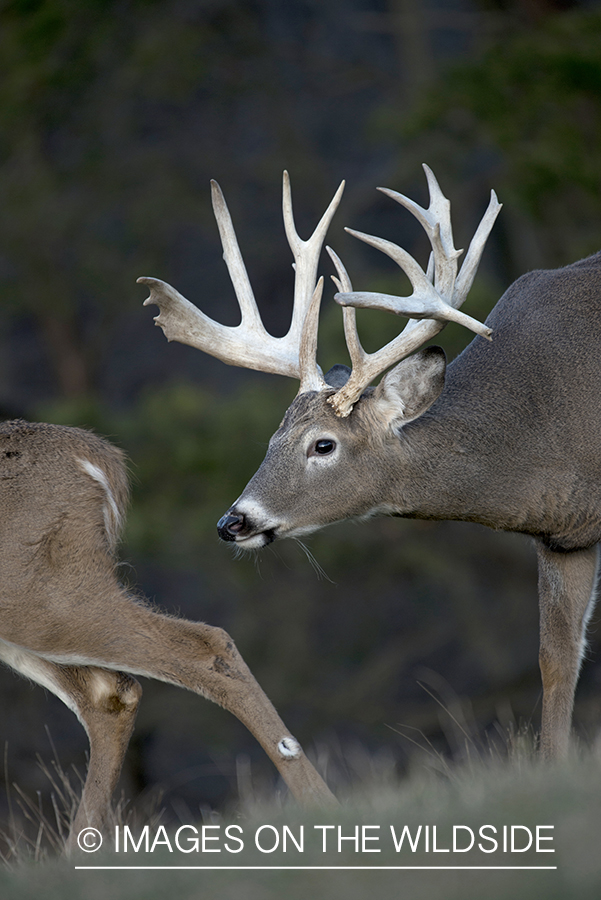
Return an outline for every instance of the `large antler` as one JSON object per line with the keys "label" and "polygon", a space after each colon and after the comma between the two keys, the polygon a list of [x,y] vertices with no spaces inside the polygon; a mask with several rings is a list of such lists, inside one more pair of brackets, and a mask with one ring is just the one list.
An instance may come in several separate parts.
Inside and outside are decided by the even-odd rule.
{"label": "large antler", "polygon": [[325,382],[316,361],[316,349],[319,308],[323,286],[323,277],[316,283],[318,262],[326,232],[340,201],[344,187],[343,181],[311,237],[306,242],[300,238],[294,224],[289,176],[283,172],[283,214],[286,233],[294,258],[295,278],[294,305],[290,329],[284,337],[277,338],[267,332],[262,322],[238,244],[230,215],[221,189],[215,181],[211,181],[213,207],[221,238],[226,263],[240,307],[241,321],[237,327],[225,326],[212,320],[167,283],[154,278],[140,277],[137,282],[148,285],[151,292],[144,305],[156,304],[161,311],[155,319],[169,341],[175,340],[203,350],[228,364],[300,378],[300,392],[323,389]]}
{"label": "large antler", "polygon": [[[458,310],[470,289],[487,239],[501,207],[493,190],[488,208],[472,240],[460,272],[457,275],[457,261],[462,252],[454,249],[449,202],[444,196],[432,171],[424,165],[430,193],[430,204],[427,210],[401,194],[384,188],[378,189],[411,211],[423,226],[430,240],[432,251],[427,274],[405,250],[388,241],[348,229],[349,233],[389,255],[404,270],[411,282],[414,291],[409,297],[354,291],[347,273],[338,257],[328,248],[338,272],[338,278],[333,278],[340,291],[334,298],[343,307],[345,335],[352,364],[352,372],[347,383],[328,399],[338,416],[347,417],[363,391],[375,377],[416,350],[441,331],[449,321],[457,322],[490,340],[491,329]],[[365,352],[359,340],[353,307],[377,308],[410,318],[403,331],[383,348],[371,354]]]}

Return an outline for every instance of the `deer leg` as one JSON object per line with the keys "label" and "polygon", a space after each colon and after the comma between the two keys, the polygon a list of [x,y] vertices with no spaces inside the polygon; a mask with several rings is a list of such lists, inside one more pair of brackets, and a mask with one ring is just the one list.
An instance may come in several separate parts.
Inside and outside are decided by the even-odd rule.
{"label": "deer leg", "polygon": [[242,658],[230,636],[222,629],[158,613],[140,601],[131,597],[115,582],[109,585],[104,578],[102,583],[97,583],[96,602],[92,603],[77,590],[67,598],[54,596],[52,591],[37,599],[35,606],[40,609],[39,619],[49,621],[51,607],[52,628],[47,630],[33,629],[21,618],[13,617],[4,630],[7,639],[45,659],[63,666],[90,666],[154,678],[191,690],[219,704],[237,717],[257,739],[280,773],[295,798],[304,803],[334,803],[335,799],[325,783],[308,760],[299,744],[288,730]]}
{"label": "deer leg", "polygon": [[76,706],[76,713],[86,729],[90,744],[89,764],[81,800],[71,828],[66,848],[67,854],[75,849],[77,836],[84,827],[92,826],[104,832],[110,823],[110,804],[122,767],[125,755],[133,729],[142,689],[138,681],[126,673],[91,667],[70,667],[57,667],[62,689],[69,693]]}
{"label": "deer leg", "polygon": [[[241,656],[229,634],[220,628],[155,614],[148,624],[159,630],[160,638],[157,648],[162,655],[150,669],[134,671],[188,688],[217,703],[237,717],[256,738],[276,767],[295,799],[304,804],[319,803],[331,804],[336,802],[332,793],[306,757],[299,743],[290,733]],[[126,668],[132,667],[131,654]]]}
{"label": "deer leg", "polygon": [[67,854],[75,849],[77,836],[82,829],[89,826],[104,831],[110,822],[110,807],[112,795],[116,786],[132,731],[142,690],[135,678],[121,672],[86,666],[58,665],[21,648],[2,644],[0,654],[10,666],[48,689],[62,700],[77,716],[87,732],[90,745],[89,765],[81,799],[66,846]]}
{"label": "deer leg", "polygon": [[540,649],[539,658],[543,687],[543,703],[541,737],[541,754],[548,759],[564,756],[568,749],[575,690],[582,658],[586,647],[585,638],[586,626],[594,605],[598,560],[597,546],[584,550],[560,553],[552,551],[538,543],[540,626]]}

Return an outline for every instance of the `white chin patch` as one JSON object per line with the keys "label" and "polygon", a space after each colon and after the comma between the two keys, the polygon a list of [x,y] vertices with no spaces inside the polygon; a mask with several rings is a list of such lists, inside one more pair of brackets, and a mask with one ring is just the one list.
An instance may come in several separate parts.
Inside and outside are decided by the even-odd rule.
{"label": "white chin patch", "polygon": [[248,537],[237,537],[235,541],[235,546],[243,550],[254,550],[263,548],[268,542],[266,535],[260,532],[259,534]]}
{"label": "white chin patch", "polygon": [[264,529],[255,534],[246,536],[242,535],[237,536],[235,540],[236,547],[245,550],[256,550],[262,548],[274,539],[267,536],[266,532],[270,532],[270,528],[269,524],[272,519],[272,517],[260,503],[249,498],[241,499],[240,497],[233,505],[232,509],[235,509],[236,513],[243,516],[252,528]]}

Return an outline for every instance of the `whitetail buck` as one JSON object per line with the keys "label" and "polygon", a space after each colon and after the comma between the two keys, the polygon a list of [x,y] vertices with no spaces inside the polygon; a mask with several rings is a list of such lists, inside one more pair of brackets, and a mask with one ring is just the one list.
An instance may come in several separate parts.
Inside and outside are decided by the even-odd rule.
{"label": "whitetail buck", "polygon": [[74,850],[78,833],[85,827],[105,828],[109,820],[110,802],[123,762],[141,694],[141,687],[132,675],[142,675],[190,689],[228,709],[244,723],[269,755],[297,800],[334,801],[330,793],[250,672],[228,634],[219,628],[158,613],[125,591],[116,575],[115,550],[128,497],[128,486],[122,453],[109,443],[81,429],[15,421],[0,423],[0,660],[58,696],[77,716],[88,733],[90,745],[89,765],[81,801],[66,848]]}
{"label": "whitetail buck", "polygon": [[[601,341],[601,253],[561,269],[527,273],[508,289],[483,326],[457,311],[469,291],[487,238],[500,207],[494,193],[459,273],[448,204],[430,170],[426,168],[431,200],[427,210],[392,190],[383,192],[412,212],[426,231],[433,250],[427,274],[406,251],[388,241],[351,231],[355,236],[388,254],[407,273],[414,290],[409,298],[354,292],[343,265],[332,251],[352,371],[338,365],[324,377],[316,362],[317,323],[322,284],[315,279],[320,246],[340,190],[310,241],[302,242],[294,228],[288,182],[284,177],[284,221],[296,268],[295,305],[290,333],[279,340],[268,335],[262,326],[223,197],[214,184],[214,203],[226,260],[242,310],[242,324],[232,329],[214,323],[168,285],[153,279],[140,279],[151,287],[147,302],[159,305],[158,323],[168,337],[200,348],[231,364],[300,377],[300,391],[271,441],[263,464],[218,524],[219,536],[241,548],[258,549],[279,537],[296,537],[345,518],[381,513],[414,518],[463,520],[534,536],[538,554],[541,636],[539,656],[543,685],[541,748],[547,758],[565,753],[568,745],[575,688],[584,647],[584,633],[593,604],[597,567],[597,544],[601,537],[601,384],[599,360]],[[402,333],[375,354],[364,353],[355,327],[355,306],[383,309],[411,318]],[[479,335],[447,369],[441,348],[417,350],[449,321],[461,322]],[[396,362],[375,388],[370,383]]]}

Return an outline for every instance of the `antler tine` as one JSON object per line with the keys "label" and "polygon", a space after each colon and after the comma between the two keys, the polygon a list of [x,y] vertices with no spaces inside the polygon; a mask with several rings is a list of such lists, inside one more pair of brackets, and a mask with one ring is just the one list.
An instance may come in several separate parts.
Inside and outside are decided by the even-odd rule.
{"label": "antler tine", "polygon": [[[382,371],[395,361],[398,348],[402,335],[398,336],[378,351],[372,354],[366,353],[360,341],[356,323],[356,312],[353,306],[342,305],[339,293],[334,297],[342,306],[345,338],[352,366],[351,374],[346,384],[327,400],[333,407],[337,415],[344,417],[349,416],[354,404],[368,384]],[[352,283],[344,265],[338,256],[331,248],[326,247],[337,271],[339,277],[331,276],[339,291],[345,296],[357,297],[352,291]],[[403,330],[403,335],[408,335],[409,325]]]}
{"label": "antler tine", "polygon": [[365,234],[346,227],[346,232],[386,254],[395,261],[408,277],[414,289],[414,294],[421,293],[427,296],[439,296],[438,292],[430,279],[417,262],[406,250],[391,242],[381,238]]}
{"label": "antler tine", "polygon": [[202,350],[228,364],[272,373],[299,377],[298,354],[281,339],[275,338],[266,332],[262,325],[260,329],[252,325],[229,327],[214,321],[200,310],[170,285],[158,279],[147,277],[139,277],[136,283],[145,284],[150,288],[150,296],[144,301],[144,305],[157,305],[161,311],[154,321],[162,329],[168,341],[177,341]]}
{"label": "antler tine", "polygon": [[423,164],[429,188],[430,202],[427,210],[419,206],[416,202],[397,192],[386,188],[377,189],[410,211],[424,228],[432,246],[435,276],[433,281],[438,291],[444,296],[450,295],[457,275],[457,260],[464,251],[455,249],[450,214],[450,202],[444,195],[433,172],[427,165]]}
{"label": "antler tine", "polygon": [[[241,310],[241,323],[237,326],[225,326],[211,319],[168,284],[157,279],[145,277],[139,278],[137,282],[148,285],[151,293],[143,305],[156,304],[160,311],[154,320],[163,330],[169,341],[175,340],[202,350],[232,365],[299,378],[304,390],[321,388],[325,384],[315,358],[320,292],[315,284],[318,259],[327,228],[337,207],[344,187],[342,183],[309,241],[301,241],[294,228],[288,175],[284,172],[284,213],[288,237],[296,260],[295,303],[290,329],[284,337],[277,338],[267,332],[261,320],[224,196],[218,184],[212,181],[212,201],[223,248],[223,254]],[[312,337],[303,335],[304,322],[314,333]],[[313,361],[308,360],[307,347],[313,347]],[[306,348],[300,351],[303,340]]]}
{"label": "antler tine", "polygon": [[436,319],[444,323],[452,320],[485,337],[490,338],[491,329],[466,314],[461,312],[445,301],[416,261],[404,250],[391,242],[345,228],[347,232],[390,256],[407,274],[414,289],[413,293],[407,297],[369,292],[357,292],[336,295],[335,299],[342,305],[350,305],[368,308],[376,308],[413,319]]}
{"label": "antler tine", "polygon": [[386,240],[346,229],[352,235],[387,254],[404,270],[411,282],[414,291],[408,298],[376,293],[343,291],[335,295],[335,300],[344,307],[349,306],[381,309],[410,318],[404,330],[384,347],[374,353],[359,355],[348,382],[328,400],[339,416],[347,416],[364,389],[376,376],[417,349],[441,330],[448,321],[454,321],[489,339],[492,333],[491,329],[457,309],[464,300],[471,285],[488,236],[501,207],[493,193],[487,210],[473,238],[459,277],[457,277],[457,259],[461,252],[454,249],[450,215],[450,204],[441,191],[431,170],[424,166],[429,185],[431,201],[426,211],[408,198],[387,189],[380,189],[412,212],[424,227],[432,245],[433,266],[431,257],[427,274],[405,250]]}
{"label": "antler tine", "polygon": [[[410,327],[406,327],[402,333],[378,351],[371,354],[366,353],[360,342],[356,325],[356,313],[354,307],[343,305],[344,331],[352,366],[351,374],[345,385],[328,399],[328,403],[332,405],[337,415],[344,417],[349,415],[355,403],[365,388],[376,376],[402,357],[407,355],[423,343],[423,338],[419,336],[414,340],[415,346],[411,343]],[[352,292],[352,285],[345,267],[335,252],[328,247],[328,252],[337,270],[338,278],[332,275],[332,279],[338,288],[348,293]]]}
{"label": "antler tine", "polygon": [[311,391],[318,391],[325,387],[326,383],[321,370],[316,361],[319,311],[322,297],[324,280],[322,275],[317,283],[310,302],[300,340],[299,359],[300,379],[299,394]]}
{"label": "antler tine", "polygon": [[486,242],[502,206],[499,202],[495,191],[491,190],[489,205],[473,237],[455,284],[454,295],[451,301],[452,305],[457,308],[462,305],[471,287],[485,246]]}
{"label": "antler tine", "polygon": [[[343,322],[346,342],[353,371],[362,367],[366,354],[361,344],[358,334],[356,322],[356,309],[351,306],[342,306]],[[332,248],[327,245],[326,249],[336,268],[339,277],[331,276],[332,280],[340,292],[352,292],[352,284],[346,269],[338,256]]]}
{"label": "antler tine", "polygon": [[[286,234],[294,259],[295,277],[294,306],[289,335],[294,335],[304,349],[300,371],[301,384],[299,393],[311,390],[319,390],[325,387],[325,381],[316,360],[318,319],[321,291],[317,292],[316,281],[319,258],[328,227],[339,204],[345,185],[343,180],[310,238],[306,241],[301,239],[295,227],[289,174],[285,171],[283,177],[283,215]],[[314,348],[312,358],[306,351],[308,347]]]}
{"label": "antler tine", "polygon": [[223,257],[227,267],[241,311],[242,324],[252,323],[259,331],[265,331],[256,303],[254,295],[238,243],[230,214],[222,191],[219,185],[215,180],[211,180],[212,205],[220,236],[223,249]]}

